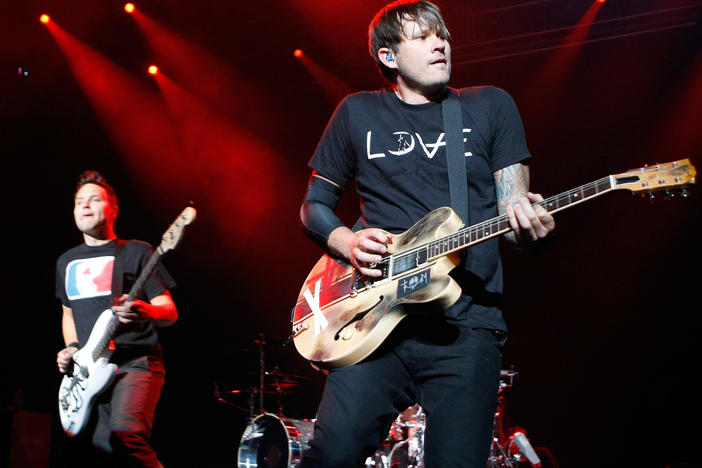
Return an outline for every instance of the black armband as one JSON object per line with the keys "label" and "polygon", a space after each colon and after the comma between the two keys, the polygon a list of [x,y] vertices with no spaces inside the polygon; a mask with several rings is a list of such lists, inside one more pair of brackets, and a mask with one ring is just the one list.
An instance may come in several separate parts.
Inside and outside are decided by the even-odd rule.
{"label": "black armband", "polygon": [[300,219],[308,236],[324,249],[328,249],[327,243],[329,236],[334,229],[345,225],[334,213],[342,192],[341,188],[327,180],[313,175],[310,179],[305,199],[300,210]]}
{"label": "black armband", "polygon": [[67,348],[74,347],[80,349],[80,346],[78,342],[72,342],[67,345]]}

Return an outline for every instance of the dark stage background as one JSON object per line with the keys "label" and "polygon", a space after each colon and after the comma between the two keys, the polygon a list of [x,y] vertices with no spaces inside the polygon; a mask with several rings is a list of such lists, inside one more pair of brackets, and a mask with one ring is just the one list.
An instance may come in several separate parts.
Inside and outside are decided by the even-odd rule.
{"label": "dark stage background", "polygon": [[[292,348],[277,345],[290,332],[289,315],[302,283],[321,252],[302,234],[297,215],[309,173],[306,164],[338,100],[345,93],[383,86],[366,49],[366,26],[383,1],[262,0],[254,2],[144,0],[136,5],[140,15],[127,16],[118,0],[4,1],[0,18],[0,145],[3,162],[5,277],[2,375],[2,463],[28,447],[37,460],[50,448],[51,466],[69,466],[73,456],[56,421],[56,395],[60,379],[54,357],[60,346],[60,304],[54,297],[54,263],[59,253],[81,241],[72,219],[72,194],[77,175],[88,167],[102,171],[121,196],[118,235],[158,243],[161,233],[191,199],[200,212],[178,249],[163,260],[180,285],[173,292],[181,315],[178,324],[162,332],[169,373],[154,427],[154,443],[166,466],[233,466],[247,416],[245,395],[230,395],[228,405],[215,401],[215,386],[224,391],[256,386],[259,333],[267,337],[266,366],[310,379],[282,399],[286,416],[312,419],[324,382]],[[512,336],[504,352],[504,367],[514,365],[519,374],[507,397],[511,422],[526,428],[533,444],[550,447],[563,467],[622,466],[662,467],[678,463],[700,463],[699,333],[700,190],[687,199],[650,202],[619,191],[557,215],[558,235],[551,249],[537,256],[504,249],[506,316]],[[453,37],[453,87],[492,84],[510,91],[521,110],[532,154],[532,189],[548,195],[645,164],[689,158],[702,165],[702,26],[702,3],[697,0],[610,0],[601,5],[588,31],[586,18],[590,2],[577,0],[439,0]],[[33,429],[11,431],[13,419],[51,417],[52,434]],[[357,216],[353,194],[342,201],[341,214],[351,223]],[[46,28],[37,19],[47,12],[61,29]],[[154,79],[145,69],[154,62],[163,72]],[[277,401],[266,398],[266,410],[277,412]],[[302,61],[291,54],[298,46],[305,52]]]}

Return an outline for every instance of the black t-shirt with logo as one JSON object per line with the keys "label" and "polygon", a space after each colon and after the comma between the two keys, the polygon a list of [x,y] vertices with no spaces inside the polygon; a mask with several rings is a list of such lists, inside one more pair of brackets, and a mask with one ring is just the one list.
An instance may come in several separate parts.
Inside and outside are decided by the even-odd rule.
{"label": "black t-shirt with logo", "polygon": [[[80,345],[84,346],[97,319],[101,313],[113,305],[112,278],[116,247],[115,241],[98,246],[79,245],[62,254],[57,261],[56,276],[56,295],[63,305],[72,309],[73,316]],[[136,240],[130,240],[124,243],[121,268],[122,274],[122,293],[128,293],[152,254],[153,248],[148,243]],[[158,332],[150,320],[121,327],[115,341],[117,347],[136,348],[152,348],[158,341]],[[137,298],[147,301],[175,286],[175,282],[160,262],[149,278]]]}
{"label": "black t-shirt with logo", "polygon": [[[348,96],[340,103],[330,121],[310,162],[310,167],[343,187],[353,180],[361,200],[361,215],[363,227],[377,227],[396,233],[405,231],[430,211],[450,204],[442,111],[440,102],[411,105],[402,101],[391,91],[362,92]],[[456,90],[460,95],[469,197],[470,225],[498,216],[493,172],[513,164],[530,160],[521,119],[512,98],[503,90],[493,87],[474,87]],[[456,268],[452,274],[462,286],[463,294],[459,302],[444,312],[450,320],[457,320],[461,326],[506,329],[500,310],[502,291],[502,270],[497,239],[492,239],[472,247],[467,268]]]}

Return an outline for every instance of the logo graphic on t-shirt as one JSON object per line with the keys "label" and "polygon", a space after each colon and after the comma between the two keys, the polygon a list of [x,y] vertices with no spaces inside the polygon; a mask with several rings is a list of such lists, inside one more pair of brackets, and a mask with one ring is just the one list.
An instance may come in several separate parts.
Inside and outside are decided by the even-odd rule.
{"label": "logo graphic on t-shirt", "polygon": [[[445,133],[441,132],[434,143],[427,141],[426,144],[420,133],[415,132],[413,136],[410,132],[402,131],[392,132],[397,142],[397,150],[386,148],[379,152],[373,145],[373,132],[369,130],[366,137],[366,150],[368,159],[382,158],[387,156],[384,151],[396,156],[401,156],[409,153],[413,151],[415,147],[415,136],[426,157],[432,159],[436,154],[438,149],[446,146]],[[463,128],[463,135],[470,134],[471,129],[467,128]],[[465,156],[472,156],[472,152],[466,151]],[[468,139],[465,135],[463,139],[464,145]]]}
{"label": "logo graphic on t-shirt", "polygon": [[75,260],[69,263],[66,268],[65,283],[66,294],[70,300],[82,299],[108,295],[111,294],[112,276],[114,256],[104,256],[85,259],[81,259]]}

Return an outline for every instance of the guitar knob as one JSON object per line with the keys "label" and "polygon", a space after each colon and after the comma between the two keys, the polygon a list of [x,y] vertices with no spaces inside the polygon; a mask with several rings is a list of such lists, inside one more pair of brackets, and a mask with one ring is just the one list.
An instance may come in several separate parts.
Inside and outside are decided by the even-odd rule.
{"label": "guitar knob", "polygon": [[352,327],[348,326],[340,333],[340,337],[344,340],[349,340],[352,336],[354,331]]}

